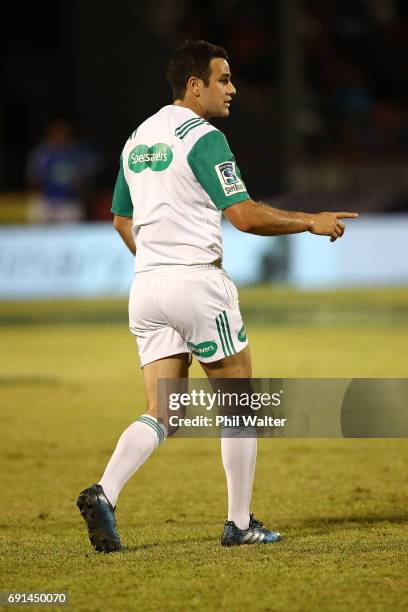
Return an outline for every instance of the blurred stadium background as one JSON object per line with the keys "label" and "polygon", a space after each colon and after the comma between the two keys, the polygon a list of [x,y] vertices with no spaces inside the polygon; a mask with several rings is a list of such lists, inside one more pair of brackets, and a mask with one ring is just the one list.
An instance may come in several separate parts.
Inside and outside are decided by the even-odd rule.
{"label": "blurred stadium background", "polygon": [[[226,267],[239,285],[274,281],[302,288],[403,284],[408,280],[408,258],[403,256],[408,223],[408,51],[407,46],[408,8],[402,0],[327,1],[303,0],[276,2],[233,0],[201,3],[163,0],[128,2],[123,0],[115,12],[109,3],[60,3],[44,2],[41,11],[29,4],[22,22],[17,5],[8,7],[10,25],[1,41],[4,72],[0,112],[0,297],[13,298],[126,294],[133,264],[104,223],[110,221],[110,201],[123,142],[138,123],[171,99],[163,74],[173,46],[192,36],[219,42],[227,47],[238,92],[229,121],[217,123],[224,130],[236,155],[252,197],[297,210],[356,210],[362,214],[358,223],[350,223],[346,239],[334,246],[308,236],[273,239],[243,236],[226,227]],[[55,201],[52,211],[69,204],[71,212],[52,215],[40,209],[46,199]],[[58,228],[56,221],[79,220],[87,224]]]}
{"label": "blurred stadium background", "polygon": [[[143,384],[132,339],[127,331],[126,300],[134,263],[111,226],[110,202],[122,144],[137,124],[171,100],[163,72],[173,47],[186,38],[202,38],[227,47],[237,91],[229,121],[216,124],[226,133],[252,197],[280,207],[307,211],[348,210],[360,212],[359,220],[348,223],[345,238],[335,243],[309,235],[274,238],[247,236],[225,225],[225,267],[241,289],[241,304],[253,351],[254,375],[266,377],[407,377],[408,367],[408,4],[402,0],[219,0],[202,3],[177,0],[60,3],[47,0],[40,4],[7,5],[8,23],[0,39],[3,72],[0,105],[0,251],[1,415],[4,432],[1,460],[5,486],[3,524],[2,589],[69,588],[77,610],[122,609],[306,609],[397,610],[406,606],[406,440],[311,440],[261,441],[255,499],[258,508],[288,535],[287,545],[278,551],[235,551],[228,558],[217,549],[218,523],[224,512],[223,481],[216,444],[210,440],[169,442],[127,489],[118,517],[130,550],[123,559],[86,558],[89,551],[72,502],[79,490],[97,477],[120,431],[143,409]],[[273,568],[274,586],[260,602],[253,577]],[[97,598],[88,580],[91,566],[99,591]],[[156,608],[150,602],[152,591],[159,593]],[[236,580],[246,584],[245,592],[235,589]],[[61,213],[55,214],[55,200],[62,200]],[[180,574],[190,586],[181,589]],[[191,375],[201,375],[196,364]]]}

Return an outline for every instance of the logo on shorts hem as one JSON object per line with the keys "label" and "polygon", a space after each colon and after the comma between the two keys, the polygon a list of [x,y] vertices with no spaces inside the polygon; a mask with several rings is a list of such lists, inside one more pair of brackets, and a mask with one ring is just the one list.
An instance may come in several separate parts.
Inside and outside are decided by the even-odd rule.
{"label": "logo on shorts hem", "polygon": [[199,357],[203,358],[207,358],[211,357],[216,353],[217,349],[217,344],[213,341],[206,341],[200,343],[196,345],[190,342],[187,342],[187,346],[189,347],[193,354]]}
{"label": "logo on shorts hem", "polygon": [[242,326],[238,334],[238,339],[240,342],[244,342],[247,340],[247,336],[245,331],[244,326]]}
{"label": "logo on shorts hem", "polygon": [[236,169],[236,163],[232,161],[228,161],[215,165],[215,169],[217,173],[220,183],[226,196],[230,196],[236,193],[247,191],[245,185],[238,175]]}

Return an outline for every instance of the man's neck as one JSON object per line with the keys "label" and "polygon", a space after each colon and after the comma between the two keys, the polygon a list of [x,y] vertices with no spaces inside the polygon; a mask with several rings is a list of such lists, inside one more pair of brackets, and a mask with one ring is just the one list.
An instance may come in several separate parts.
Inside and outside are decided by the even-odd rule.
{"label": "man's neck", "polygon": [[180,99],[176,99],[173,103],[173,105],[182,107],[187,108],[191,110],[199,116],[205,119],[208,119],[203,111],[203,110],[198,102],[195,98],[187,98],[186,96],[186,98],[182,100]]}

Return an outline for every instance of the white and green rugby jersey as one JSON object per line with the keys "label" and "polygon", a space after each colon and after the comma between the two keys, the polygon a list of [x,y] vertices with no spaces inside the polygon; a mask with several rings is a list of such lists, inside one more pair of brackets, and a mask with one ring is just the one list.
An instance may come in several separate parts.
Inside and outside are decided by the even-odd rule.
{"label": "white and green rugby jersey", "polygon": [[222,210],[249,197],[234,158],[224,134],[189,109],[169,104],[149,118],[134,131],[125,145],[121,156],[120,167],[113,198],[112,212],[118,215],[133,217],[132,229],[137,249],[136,272],[149,271],[161,266],[209,264],[222,261],[222,239],[220,227]]}

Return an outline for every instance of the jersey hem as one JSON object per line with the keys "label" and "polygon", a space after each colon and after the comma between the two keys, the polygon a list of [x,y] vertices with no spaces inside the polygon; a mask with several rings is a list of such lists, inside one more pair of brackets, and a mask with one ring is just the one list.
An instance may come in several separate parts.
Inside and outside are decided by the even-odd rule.
{"label": "jersey hem", "polygon": [[189,264],[175,264],[161,265],[153,269],[147,270],[135,271],[136,275],[162,277],[185,274],[196,272],[201,270],[216,271],[220,272],[224,271],[222,267],[222,262],[218,263],[187,265]]}

